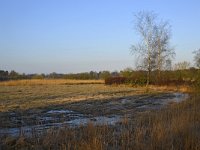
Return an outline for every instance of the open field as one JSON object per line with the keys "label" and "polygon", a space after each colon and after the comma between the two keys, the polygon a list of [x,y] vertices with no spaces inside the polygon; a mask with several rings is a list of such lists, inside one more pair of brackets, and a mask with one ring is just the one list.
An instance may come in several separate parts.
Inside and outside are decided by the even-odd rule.
{"label": "open field", "polygon": [[[173,115],[177,116],[176,111],[181,111],[189,106],[194,104],[186,101],[179,104],[175,104],[189,98],[189,94],[181,93],[187,91],[188,87],[159,87],[151,86],[148,90],[144,87],[112,86],[107,86],[103,84],[95,84],[89,81],[85,81],[86,84],[77,81],[72,84],[68,81],[54,80],[33,80],[26,84],[20,84],[26,81],[16,81],[17,84],[11,85],[9,81],[0,86],[0,130],[1,144],[5,146],[6,145],[17,146],[17,142],[22,139],[21,147],[26,146],[25,142],[35,145],[36,150],[39,143],[44,142],[48,139],[47,143],[58,142],[58,145],[53,143],[52,148],[55,149],[64,149],[59,146],[59,141],[50,138],[56,136],[62,137],[61,141],[65,140],[64,145],[67,150],[69,147],[74,148],[77,144],[77,148],[85,147],[87,149],[94,149],[86,147],[97,144],[95,149],[103,149],[110,146],[111,148],[122,147],[126,146],[125,142],[129,142],[128,147],[130,148],[134,145],[139,147],[145,146],[143,139],[150,130],[156,130],[155,126],[159,131],[161,138],[164,138],[164,132],[168,132],[168,129],[161,129],[166,125],[172,126],[167,120],[161,120],[166,118],[166,112],[170,120]],[[183,115],[179,114],[181,118],[174,120],[174,126],[176,122],[185,128],[185,123],[191,119],[186,115],[186,121]],[[111,139],[110,143],[102,142],[105,140],[109,140],[107,138]],[[34,138],[35,136],[40,140],[35,143]],[[106,135],[103,135],[108,133],[108,137],[103,137]],[[153,113],[152,111],[160,112],[158,113]],[[182,124],[182,120],[186,122]],[[80,138],[72,138],[77,136]],[[178,125],[176,130],[179,130]],[[65,135],[59,135],[63,133]],[[170,127],[170,132],[172,132]],[[114,136],[119,135],[119,137]]]}
{"label": "open field", "polygon": [[[135,90],[133,90],[133,88],[123,86],[117,87],[106,86],[102,84],[82,84],[76,85],[55,84],[51,84],[47,83],[49,84],[40,85],[40,84],[33,86],[27,85],[5,86],[1,86],[0,89],[0,94],[1,92],[0,98],[1,102],[0,109],[1,112],[19,110],[24,110],[45,107],[56,107],[56,105],[61,105],[68,104],[74,102],[90,100],[101,100],[118,97],[122,96],[126,96],[134,94],[136,94]],[[143,91],[145,90],[139,89],[138,88],[137,93],[145,92]]]}
{"label": "open field", "polygon": [[25,80],[13,80],[0,82],[0,86],[19,86],[22,85],[20,86],[28,85],[26,86],[42,85],[60,85],[81,84],[104,84],[104,80],[79,80],[63,79],[33,79],[27,80],[23,79]]}

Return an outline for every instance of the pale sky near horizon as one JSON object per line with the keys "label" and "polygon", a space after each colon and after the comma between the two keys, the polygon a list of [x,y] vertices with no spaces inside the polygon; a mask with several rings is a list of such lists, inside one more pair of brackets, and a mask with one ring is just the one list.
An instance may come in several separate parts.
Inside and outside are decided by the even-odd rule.
{"label": "pale sky near horizon", "polygon": [[189,61],[193,64],[193,56],[192,52],[200,47],[200,0],[108,0],[16,0],[0,0],[0,70],[14,70],[21,73],[49,73],[53,72],[64,73],[69,73],[106,70],[112,71],[124,69],[128,67],[134,68],[134,58],[130,53],[130,49],[131,45],[137,42],[137,36],[133,28],[133,19],[134,13],[141,11],[154,11],[161,19],[168,20],[172,28],[172,34],[171,45],[175,47],[176,55],[174,62]]}

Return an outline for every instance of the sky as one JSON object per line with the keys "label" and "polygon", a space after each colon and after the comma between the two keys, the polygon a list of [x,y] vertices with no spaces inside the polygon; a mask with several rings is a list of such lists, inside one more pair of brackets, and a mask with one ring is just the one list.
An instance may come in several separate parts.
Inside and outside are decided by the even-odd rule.
{"label": "sky", "polygon": [[159,18],[166,20],[170,23],[172,31],[171,45],[175,48],[176,56],[173,62],[188,61],[193,65],[193,56],[192,52],[200,48],[200,13],[199,8],[200,4],[200,0],[0,0],[0,70],[14,70],[21,73],[49,73],[53,72],[64,73],[71,73],[106,70],[113,71],[118,71],[130,67],[135,68],[135,58],[131,55],[130,50],[131,45],[136,44],[138,37],[134,29],[134,14],[140,11],[152,11],[158,14]]}

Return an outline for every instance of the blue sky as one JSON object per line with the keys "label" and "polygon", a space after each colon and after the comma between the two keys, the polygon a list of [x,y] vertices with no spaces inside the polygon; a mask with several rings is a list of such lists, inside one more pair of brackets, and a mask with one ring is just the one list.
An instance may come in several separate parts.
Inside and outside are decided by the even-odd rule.
{"label": "blue sky", "polygon": [[130,55],[130,48],[132,44],[136,43],[137,39],[137,35],[133,29],[133,14],[143,10],[149,11],[153,11],[158,14],[161,19],[168,20],[172,27],[172,35],[171,44],[175,47],[176,55],[176,62],[187,60],[193,63],[193,57],[192,52],[200,47],[200,13],[199,8],[200,4],[199,0],[121,0],[53,0],[0,0],[0,70],[15,70],[22,73],[44,73],[57,72],[64,73],[77,72],[107,70],[113,71],[123,69],[127,67],[134,67],[134,57]]}

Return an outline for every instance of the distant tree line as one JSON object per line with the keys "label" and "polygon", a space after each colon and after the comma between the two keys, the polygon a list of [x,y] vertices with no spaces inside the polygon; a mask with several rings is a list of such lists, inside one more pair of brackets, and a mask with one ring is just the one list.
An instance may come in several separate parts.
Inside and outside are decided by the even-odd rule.
{"label": "distant tree line", "polygon": [[147,72],[146,70],[134,70],[130,68],[127,68],[119,72],[102,71],[98,72],[93,71],[81,73],[77,73],[63,74],[52,72],[54,73],[46,74],[21,74],[14,71],[9,71],[11,72],[0,70],[0,81],[12,80],[29,79],[71,79],[92,80],[96,80],[101,79],[105,80],[105,83],[109,85],[112,84],[121,84],[142,85],[146,85],[149,81],[149,84],[157,85],[184,84],[190,84],[195,82],[199,84],[200,86],[200,69],[192,67],[188,67],[187,63],[185,62],[181,62],[174,65],[174,70],[164,70],[160,72],[160,76],[158,79],[157,70],[152,71],[150,79],[148,82],[146,76]]}
{"label": "distant tree line", "polygon": [[32,78],[30,77],[29,76],[24,74],[20,74],[12,70],[13,71],[7,72],[9,71],[0,70],[0,81],[12,80],[23,79]]}
{"label": "distant tree line", "polygon": [[115,72],[105,71],[96,72],[94,71],[80,73],[76,73],[64,74],[54,72],[49,74],[21,74],[13,70],[9,72],[8,71],[0,70],[0,81],[12,80],[29,79],[79,79],[83,80],[96,79],[96,80],[101,79],[105,79],[111,77],[120,76],[120,73],[116,71]]}

